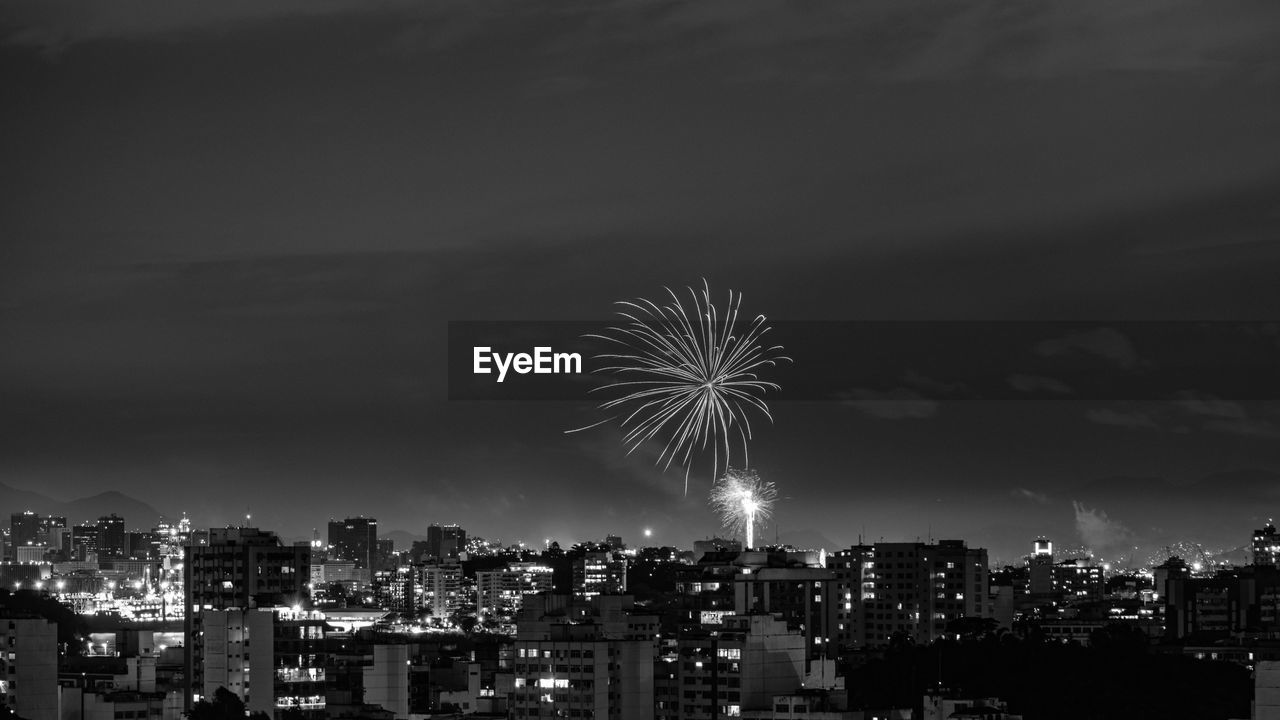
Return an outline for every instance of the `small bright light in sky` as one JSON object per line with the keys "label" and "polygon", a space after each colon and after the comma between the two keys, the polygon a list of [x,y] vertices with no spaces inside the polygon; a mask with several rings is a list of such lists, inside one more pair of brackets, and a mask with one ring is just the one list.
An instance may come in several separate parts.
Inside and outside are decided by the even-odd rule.
{"label": "small bright light in sky", "polygon": [[648,538],[652,536],[653,533],[651,528],[645,528],[643,532],[644,536],[644,537]]}

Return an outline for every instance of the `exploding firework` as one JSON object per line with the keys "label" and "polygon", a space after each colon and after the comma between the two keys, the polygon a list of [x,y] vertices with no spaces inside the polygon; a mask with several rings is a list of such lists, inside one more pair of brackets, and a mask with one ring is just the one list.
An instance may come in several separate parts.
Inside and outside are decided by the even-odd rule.
{"label": "exploding firework", "polygon": [[754,529],[757,523],[764,523],[772,514],[772,507],[777,495],[775,485],[771,482],[765,482],[753,470],[738,470],[730,468],[723,477],[714,484],[710,497],[710,504],[721,517],[723,526],[735,535],[741,533],[744,538],[744,550],[754,546]]}
{"label": "exploding firework", "polygon": [[752,432],[749,414],[758,412],[772,423],[772,416],[762,396],[780,387],[761,378],[758,374],[791,359],[780,354],[781,345],[766,346],[764,339],[770,329],[763,314],[748,323],[739,321],[742,294],[730,291],[723,312],[713,304],[707,283],[700,292],[689,287],[689,304],[668,287],[670,302],[662,305],[646,299],[619,302],[622,322],[601,334],[587,335],[622,348],[616,352],[595,356],[608,364],[596,371],[615,374],[617,380],[594,390],[618,395],[600,404],[601,409],[618,413],[590,427],[619,418],[628,455],[653,439],[663,443],[656,464],[666,469],[676,460],[685,467],[685,491],[694,454],[712,450],[712,476],[732,461],[732,450],[740,441],[744,465]]}

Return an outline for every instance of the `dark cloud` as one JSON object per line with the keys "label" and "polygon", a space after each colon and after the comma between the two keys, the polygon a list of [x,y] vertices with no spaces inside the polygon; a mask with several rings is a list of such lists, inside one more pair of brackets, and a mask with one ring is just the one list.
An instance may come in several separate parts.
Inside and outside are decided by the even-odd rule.
{"label": "dark cloud", "polygon": [[1125,411],[1108,408],[1100,408],[1087,411],[1086,417],[1092,422],[1105,425],[1111,425],[1133,429],[1157,429],[1161,426],[1150,413],[1141,411]]}
{"label": "dark cloud", "polygon": [[1280,425],[1267,417],[1276,415],[1276,402],[1256,402],[1248,403],[1225,400],[1212,394],[1196,391],[1182,391],[1176,394],[1177,399],[1165,402],[1147,402],[1124,408],[1097,408],[1089,410],[1085,415],[1091,422],[1134,429],[1163,430],[1183,434],[1196,430],[1205,432],[1261,438],[1280,437]]}
{"label": "dark cloud", "polygon": [[1140,359],[1132,343],[1128,337],[1112,328],[1103,327],[1041,342],[1036,348],[1039,354],[1050,357],[1081,353],[1094,356],[1108,361],[1123,369],[1133,369],[1139,365]]}
{"label": "dark cloud", "polygon": [[1221,399],[1210,394],[1193,391],[1183,391],[1178,393],[1175,403],[1179,409],[1188,414],[1228,420],[1242,420],[1248,418],[1248,413],[1241,403]]}
{"label": "dark cloud", "polygon": [[[578,536],[659,524],[679,543],[715,529],[696,478],[688,497],[679,472],[660,473],[643,450],[627,458],[612,435],[565,436],[589,407],[446,402],[443,343],[448,320],[604,318],[615,300],[707,278],[745,292],[752,309],[790,320],[1091,320],[1101,330],[1051,342],[1053,364],[1077,355],[1127,369],[1143,368],[1133,344],[1105,330],[1123,319],[1243,319],[1278,305],[1275,197],[1280,191],[1279,49],[1270,36],[1280,5],[1262,0],[1016,4],[984,0],[796,3],[732,0],[533,3],[461,2],[19,0],[5,4],[1,32],[0,185],[0,481],[75,496],[110,486],[217,523],[245,513],[299,535],[336,512],[382,513],[387,527],[418,531],[430,520],[460,520],[485,535]],[[758,427],[752,458],[791,495],[778,520],[851,542],[859,531],[900,538],[924,517],[1015,557],[1026,535],[1075,532],[1063,509],[1009,495],[1008,487],[1112,509],[1117,489],[1072,495],[1080,479],[1130,474],[1174,478],[1279,462],[1266,438],[1275,417],[1253,407],[1237,416],[1095,408],[1094,422],[1208,430],[1184,436],[1093,428],[1069,400],[985,404],[930,371],[850,393],[849,406],[777,402],[775,426]],[[1185,527],[1232,537],[1227,518],[1249,513],[1258,498],[1221,509],[1208,530],[1183,516]],[[848,349],[893,360],[892,346]]]}
{"label": "dark cloud", "polygon": [[1070,395],[1073,391],[1067,384],[1054,378],[1039,375],[1015,374],[1006,378],[1009,385],[1020,392],[1031,393],[1039,393],[1043,392],[1061,395]]}
{"label": "dark cloud", "polygon": [[936,400],[927,399],[918,392],[907,388],[898,388],[887,391],[878,391],[866,389],[854,389],[837,394],[840,400],[845,404],[870,417],[893,420],[906,419],[921,419],[933,417],[937,413],[939,404]]}

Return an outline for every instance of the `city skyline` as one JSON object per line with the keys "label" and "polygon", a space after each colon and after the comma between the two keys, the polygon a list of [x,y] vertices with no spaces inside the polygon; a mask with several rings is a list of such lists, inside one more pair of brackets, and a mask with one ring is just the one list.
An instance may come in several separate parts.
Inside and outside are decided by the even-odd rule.
{"label": "city skyline", "polygon": [[0,524],[0,720],[944,720],[1280,720],[1280,115],[1280,2],[1248,0],[0,0]]}
{"label": "city skyline", "polygon": [[[94,23],[45,3],[16,3],[0,40],[6,86],[23,101],[0,110],[0,141],[12,171],[0,178],[0,207],[9,240],[0,250],[0,483],[72,499],[111,489],[224,524],[252,512],[297,537],[336,509],[325,496],[354,488],[385,499],[374,511],[391,527],[413,532],[417,516],[449,517],[492,534],[531,538],[653,529],[680,540],[714,531],[703,476],[685,498],[642,452],[625,459],[609,432],[563,437],[592,406],[449,402],[442,356],[450,320],[607,320],[617,300],[708,280],[774,320],[1089,321],[1102,330],[1125,320],[1267,320],[1280,297],[1274,278],[1280,111],[1267,82],[1277,50],[1259,31],[1274,8],[1179,6],[1167,13],[1096,2],[986,16],[979,5],[825,3],[801,19],[768,4],[658,4],[650,15],[624,2],[575,7],[580,26],[534,7],[489,15],[471,9],[371,8],[341,2],[309,11],[283,0],[246,8],[140,4],[99,9]],[[917,398],[936,377],[909,367],[897,386],[848,388],[843,402],[818,405],[773,398],[777,423],[759,428],[751,464],[781,487],[780,530],[812,528],[840,544],[857,538],[969,535],[1005,555],[1026,535],[1076,536],[1103,515],[1144,547],[1185,539],[1226,545],[1228,520],[1253,525],[1280,511],[1280,416],[1270,397],[1187,397],[1152,406],[1070,400],[1016,405]],[[680,48],[688,37],[713,37],[708,56]],[[585,28],[615,28],[610,47]]]}

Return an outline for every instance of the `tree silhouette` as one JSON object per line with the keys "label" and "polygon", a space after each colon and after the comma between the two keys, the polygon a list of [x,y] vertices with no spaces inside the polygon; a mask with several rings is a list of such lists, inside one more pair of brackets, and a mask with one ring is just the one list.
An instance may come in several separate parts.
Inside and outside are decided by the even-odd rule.
{"label": "tree silhouette", "polygon": [[[221,687],[214,693],[212,701],[202,700],[194,704],[188,720],[242,720],[246,717],[246,708],[244,702],[235,694],[223,687]],[[271,720],[267,714],[259,711],[247,715],[250,720]]]}

